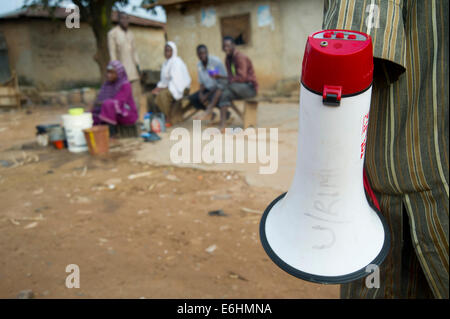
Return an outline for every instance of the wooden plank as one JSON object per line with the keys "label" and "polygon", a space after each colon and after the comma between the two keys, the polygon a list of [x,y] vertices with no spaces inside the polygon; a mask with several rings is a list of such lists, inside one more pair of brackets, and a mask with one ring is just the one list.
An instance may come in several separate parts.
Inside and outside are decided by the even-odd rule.
{"label": "wooden plank", "polygon": [[14,83],[16,91],[16,101],[18,109],[21,109],[21,97],[19,85],[18,78],[16,71],[14,69],[13,73]]}
{"label": "wooden plank", "polygon": [[0,86],[0,106],[14,106],[19,108],[20,109],[21,108],[20,93],[17,76],[16,75],[15,71],[13,71],[12,78]]}
{"label": "wooden plank", "polygon": [[147,97],[145,94],[141,94],[139,98],[140,99],[139,104],[139,108],[138,113],[140,118],[143,119],[143,114],[140,114],[143,112],[145,115],[148,111],[148,106]]}
{"label": "wooden plank", "polygon": [[0,87],[0,96],[12,96],[16,95],[16,91],[15,88],[11,87]]}
{"label": "wooden plank", "polygon": [[0,87],[0,106],[18,106],[18,99],[20,103],[20,101],[16,90],[12,87]]}
{"label": "wooden plank", "polygon": [[255,102],[272,102],[272,98],[263,96],[256,96],[251,98],[245,99],[244,100],[244,101]]}
{"label": "wooden plank", "polygon": [[257,118],[257,111],[258,103],[257,101],[253,101],[245,100],[244,107],[244,129],[245,129],[251,126],[256,128]]}
{"label": "wooden plank", "polygon": [[243,115],[241,111],[238,109],[234,103],[233,104],[232,102],[231,107],[241,119],[243,119]]}
{"label": "wooden plank", "polygon": [[3,106],[16,106],[17,102],[17,98],[15,97],[0,97],[0,105]]}
{"label": "wooden plank", "polygon": [[139,126],[136,124],[132,124],[134,125],[118,125],[117,128],[119,138],[127,138],[138,137],[139,135]]}

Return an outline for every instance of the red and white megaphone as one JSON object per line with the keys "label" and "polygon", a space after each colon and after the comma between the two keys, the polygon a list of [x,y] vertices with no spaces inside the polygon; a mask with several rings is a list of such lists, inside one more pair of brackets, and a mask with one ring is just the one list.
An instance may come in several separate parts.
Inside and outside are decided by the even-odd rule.
{"label": "red and white megaphone", "polygon": [[371,37],[367,34],[345,30],[324,30],[308,36],[302,67],[300,98],[298,144],[295,176],[288,192],[275,199],[264,212],[260,226],[261,242],[267,254],[277,265],[290,274],[302,279],[314,282],[335,284],[349,282],[368,275],[373,269],[366,266],[381,264],[388,253],[390,242],[389,230],[383,217],[367,200],[363,183],[363,168],[373,75],[373,58]]}

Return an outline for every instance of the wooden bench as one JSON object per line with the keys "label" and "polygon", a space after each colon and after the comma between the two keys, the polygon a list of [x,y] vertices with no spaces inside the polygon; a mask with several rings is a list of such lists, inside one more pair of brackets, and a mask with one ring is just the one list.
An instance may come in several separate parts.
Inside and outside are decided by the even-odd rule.
{"label": "wooden bench", "polygon": [[242,120],[243,122],[243,128],[245,129],[249,127],[257,127],[257,112],[258,106],[260,102],[271,102],[271,99],[269,97],[261,96],[254,96],[256,97],[240,100],[237,101],[244,101],[244,108],[243,113],[238,109],[234,103],[232,103],[231,107]]}
{"label": "wooden bench", "polygon": [[231,107],[238,116],[242,119],[243,123],[243,128],[245,129],[249,127],[256,127],[257,125],[257,110],[259,101],[254,98],[250,98],[252,99],[245,99],[243,100],[244,104],[244,111],[242,115],[242,113],[236,106],[233,102],[231,106]]}
{"label": "wooden bench", "polygon": [[119,138],[128,138],[139,137],[139,126],[138,124],[126,125],[119,125],[121,124],[117,125],[117,133]]}
{"label": "wooden bench", "polygon": [[4,83],[0,84],[0,107],[6,106],[7,107],[17,107],[19,110],[21,107],[21,98],[20,91],[18,83],[18,78],[15,71],[14,71],[11,78]]}
{"label": "wooden bench", "polygon": [[[243,128],[245,129],[249,127],[257,127],[257,110],[259,102],[268,102],[272,101],[268,98],[260,96],[255,97],[241,100],[235,100],[244,102],[244,108],[243,113],[238,109],[234,103],[232,103],[231,107],[236,114],[242,119],[243,123]],[[184,114],[192,110],[194,111],[190,113],[184,118],[184,120],[187,120],[196,114],[199,110],[195,109],[190,103],[183,108]],[[183,100],[188,100],[186,96]]]}

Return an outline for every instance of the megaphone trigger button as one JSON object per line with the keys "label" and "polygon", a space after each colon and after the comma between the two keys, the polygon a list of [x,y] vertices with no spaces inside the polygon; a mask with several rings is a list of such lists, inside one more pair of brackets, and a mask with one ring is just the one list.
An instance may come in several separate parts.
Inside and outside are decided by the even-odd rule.
{"label": "megaphone trigger button", "polygon": [[323,104],[331,106],[339,106],[340,104],[342,91],[342,87],[340,86],[331,86],[325,85],[323,91]]}

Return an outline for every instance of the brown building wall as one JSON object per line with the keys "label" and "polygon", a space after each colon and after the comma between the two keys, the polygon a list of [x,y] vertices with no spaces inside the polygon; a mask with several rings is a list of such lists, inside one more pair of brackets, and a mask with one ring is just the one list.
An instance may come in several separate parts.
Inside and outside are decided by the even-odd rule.
{"label": "brown building wall", "polygon": [[138,26],[130,26],[130,30],[133,32],[141,65],[140,64],[141,69],[160,70],[163,63],[165,59],[163,54],[165,42],[165,33],[163,30]]}
{"label": "brown building wall", "polygon": [[[100,82],[100,75],[98,66],[93,58],[96,51],[95,37],[88,23],[81,23],[80,29],[67,29],[63,20],[37,19],[22,18],[15,20],[0,20],[0,31],[4,34],[8,47],[10,68],[16,70],[21,84],[34,86],[41,90],[57,90],[87,86],[98,86]],[[164,59],[161,53],[165,42],[163,30],[131,25],[130,29],[135,35],[137,48],[141,63],[141,69],[159,70]]]}
{"label": "brown building wall", "polygon": [[2,32],[6,41],[8,49],[8,54],[9,64],[10,70],[15,69],[19,75],[23,77],[23,76],[27,74],[31,68],[33,64],[32,59],[32,54],[29,34],[28,27],[24,24],[17,21],[12,21],[8,22],[0,22],[0,32]]}
{"label": "brown building wall", "polygon": [[[240,1],[205,1],[198,3],[188,3],[182,6],[166,6],[167,20],[166,26],[168,39],[174,41],[178,47],[179,54],[186,63],[194,81],[193,88],[198,88],[196,67],[197,61],[195,49],[198,44],[202,43],[208,46],[210,53],[223,59],[224,55],[221,49],[221,37],[220,18],[249,13],[250,17],[250,25],[251,39],[249,45],[237,46],[240,50],[250,57],[254,65],[260,87],[264,90],[273,89],[280,80],[298,80],[300,75],[303,52],[308,34],[321,29],[323,5],[323,0],[299,0],[255,1],[250,0]],[[259,26],[258,7],[269,6],[273,24]],[[206,25],[202,19],[202,10],[214,9],[216,13],[215,24],[210,23]]]}
{"label": "brown building wall", "polygon": [[283,76],[288,79],[294,78],[298,79],[301,72],[301,65],[303,58],[304,51],[308,35],[314,32],[321,30],[322,26],[323,4],[323,0],[279,0],[281,16],[281,29],[283,30],[282,69]]}
{"label": "brown building wall", "polygon": [[[271,12],[275,22],[275,27],[273,31],[270,26],[262,27],[257,27],[257,6],[251,1],[241,1],[231,5],[223,2],[219,2],[213,6],[205,6],[193,4],[189,4],[184,12],[171,8],[166,9],[167,17],[167,31],[168,39],[173,41],[177,44],[179,54],[188,66],[191,76],[195,82],[193,85],[194,88],[198,86],[196,65],[198,61],[195,50],[197,45],[201,43],[207,45],[209,49],[209,53],[217,56],[223,59],[224,55],[221,48],[221,39],[220,18],[230,16],[250,13],[250,24],[251,36],[249,45],[240,46],[237,48],[250,57],[254,66],[258,81],[263,89],[273,85],[283,77],[280,73],[281,65],[281,59],[275,57],[280,55],[281,51],[281,40],[279,26],[279,13],[278,6],[271,5]],[[216,12],[216,21],[214,25],[210,26],[202,25],[201,16],[201,8],[209,9],[213,8]]]}

